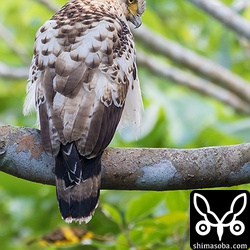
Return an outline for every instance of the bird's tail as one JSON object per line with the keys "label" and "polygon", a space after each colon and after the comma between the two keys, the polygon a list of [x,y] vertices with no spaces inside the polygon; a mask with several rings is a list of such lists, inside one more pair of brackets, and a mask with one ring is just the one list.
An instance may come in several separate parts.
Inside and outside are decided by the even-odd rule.
{"label": "bird's tail", "polygon": [[59,153],[56,158],[55,170],[57,199],[62,217],[65,221],[69,223],[73,221],[81,223],[82,222],[86,223],[90,221],[99,201],[101,177],[101,154],[94,158],[88,159],[80,155],[77,150],[74,142],[64,145],[62,145]]}

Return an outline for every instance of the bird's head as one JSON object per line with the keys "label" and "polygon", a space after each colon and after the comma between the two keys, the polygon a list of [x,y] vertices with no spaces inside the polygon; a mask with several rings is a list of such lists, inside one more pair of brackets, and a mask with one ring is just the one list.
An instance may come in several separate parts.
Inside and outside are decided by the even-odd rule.
{"label": "bird's head", "polygon": [[135,28],[141,27],[140,26],[142,22],[141,19],[141,15],[142,15],[146,8],[146,0],[126,0],[127,9],[128,11],[127,20],[131,22],[135,25]]}

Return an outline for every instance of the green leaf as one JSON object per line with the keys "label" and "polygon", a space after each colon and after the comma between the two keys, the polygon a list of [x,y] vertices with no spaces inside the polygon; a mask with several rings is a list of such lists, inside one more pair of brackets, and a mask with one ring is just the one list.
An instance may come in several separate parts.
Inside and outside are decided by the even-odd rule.
{"label": "green leaf", "polygon": [[171,212],[174,211],[187,211],[189,207],[190,201],[190,191],[182,191],[176,190],[178,191],[170,191],[166,192],[165,198],[165,203],[167,210]]}
{"label": "green leaf", "polygon": [[109,218],[113,221],[120,226],[122,225],[122,219],[121,215],[118,210],[114,207],[106,203],[105,203],[101,205],[102,209],[102,212]]}
{"label": "green leaf", "polygon": [[188,217],[188,213],[186,212],[179,211],[176,211],[169,213],[162,216],[160,216],[156,218],[155,217],[155,222],[158,222],[166,224],[166,225],[173,224],[181,222],[183,222],[187,221]]}
{"label": "green leaf", "polygon": [[118,238],[117,236],[116,246],[116,250],[128,250],[132,248],[129,247],[129,243],[127,237],[123,234],[119,234]]}
{"label": "green leaf", "polygon": [[128,207],[125,215],[125,219],[127,223],[130,223],[135,222],[144,218],[152,213],[153,209],[155,209],[157,206],[165,197],[163,193],[152,192],[148,192],[133,200],[128,204]]}

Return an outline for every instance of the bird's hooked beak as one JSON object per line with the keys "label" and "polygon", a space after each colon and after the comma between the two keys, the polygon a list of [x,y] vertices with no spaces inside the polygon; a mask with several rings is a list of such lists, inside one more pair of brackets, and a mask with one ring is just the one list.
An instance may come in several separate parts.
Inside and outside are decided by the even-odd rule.
{"label": "bird's hooked beak", "polygon": [[141,18],[139,15],[131,15],[131,19],[130,20],[135,26],[135,28],[139,28],[140,27],[142,23]]}

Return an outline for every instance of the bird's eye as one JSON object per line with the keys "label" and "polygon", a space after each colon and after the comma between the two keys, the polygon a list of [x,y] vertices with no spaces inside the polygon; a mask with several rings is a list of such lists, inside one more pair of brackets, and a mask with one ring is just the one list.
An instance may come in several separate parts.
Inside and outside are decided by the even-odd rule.
{"label": "bird's eye", "polygon": [[136,1],[134,0],[128,0],[129,5],[130,4],[132,4]]}

